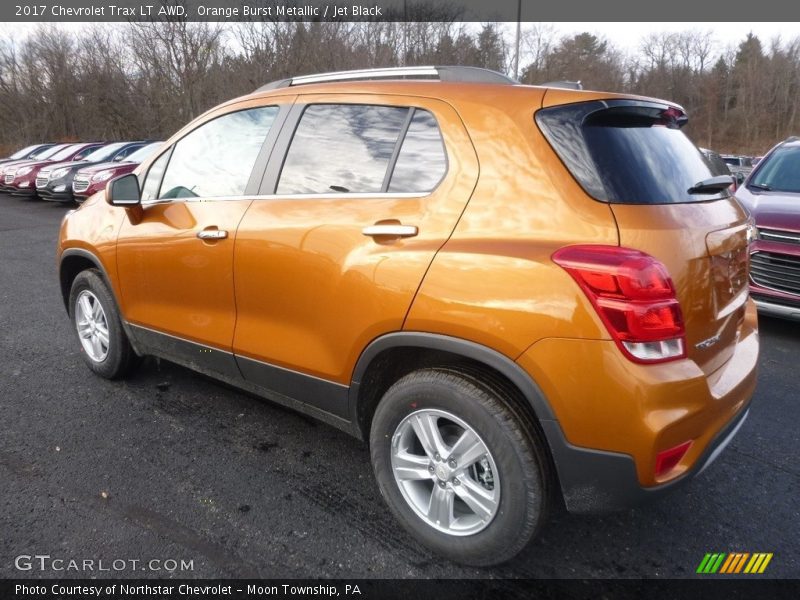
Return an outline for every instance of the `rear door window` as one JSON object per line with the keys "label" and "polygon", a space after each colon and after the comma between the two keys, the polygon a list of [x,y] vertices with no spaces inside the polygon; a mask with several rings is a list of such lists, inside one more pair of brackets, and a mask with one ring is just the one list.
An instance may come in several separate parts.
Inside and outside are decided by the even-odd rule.
{"label": "rear door window", "polygon": [[624,100],[611,100],[579,103],[543,109],[536,113],[536,122],[566,167],[589,195],[600,201],[625,204],[664,204],[703,201],[728,197],[728,190],[712,193],[690,194],[689,189],[713,176],[711,167],[694,145],[680,129],[686,121],[685,115],[676,108],[656,103]]}
{"label": "rear door window", "polygon": [[383,190],[384,181],[397,141],[407,119],[409,108],[400,107],[361,105],[320,105],[309,105],[301,117],[284,162],[276,192],[282,194],[379,193]]}

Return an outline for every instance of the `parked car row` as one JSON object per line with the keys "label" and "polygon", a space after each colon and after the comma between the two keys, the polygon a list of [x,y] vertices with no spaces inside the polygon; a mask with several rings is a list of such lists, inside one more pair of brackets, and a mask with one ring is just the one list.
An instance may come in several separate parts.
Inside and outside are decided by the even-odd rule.
{"label": "parked car row", "polygon": [[740,155],[725,154],[721,156],[723,160],[728,166],[730,172],[734,174],[739,173],[746,175],[752,171],[754,166],[753,157]]}
{"label": "parked car row", "polygon": [[141,141],[111,142],[49,143],[29,146],[0,161],[0,191],[27,198],[61,202],[80,202],[103,187],[107,181],[117,176],[131,172],[160,146],[161,142],[143,140]]}

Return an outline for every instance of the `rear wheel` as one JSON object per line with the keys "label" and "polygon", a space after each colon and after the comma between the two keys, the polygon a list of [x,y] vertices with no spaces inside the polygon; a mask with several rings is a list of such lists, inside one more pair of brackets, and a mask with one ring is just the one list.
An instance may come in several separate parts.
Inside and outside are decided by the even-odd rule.
{"label": "rear wheel", "polygon": [[534,432],[527,431],[504,401],[503,394],[466,373],[447,369],[428,369],[409,374],[394,384],[379,403],[372,423],[370,439],[373,466],[380,489],[390,508],[406,529],[421,542],[436,552],[458,562],[480,566],[497,564],[512,558],[532,539],[545,517],[548,507],[546,459]]}
{"label": "rear wheel", "polygon": [[137,358],[124,331],[113,296],[97,270],[86,270],[78,274],[72,284],[69,300],[69,314],[83,353],[84,360],[91,370],[103,377],[113,379],[125,376],[137,364]]}

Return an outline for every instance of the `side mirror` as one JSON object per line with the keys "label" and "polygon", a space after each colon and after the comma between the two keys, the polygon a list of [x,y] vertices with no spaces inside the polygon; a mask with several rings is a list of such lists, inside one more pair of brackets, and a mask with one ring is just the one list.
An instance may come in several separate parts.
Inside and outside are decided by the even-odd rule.
{"label": "side mirror", "polygon": [[745,180],[745,174],[741,172],[736,172],[735,177],[737,183],[737,187],[743,184]]}
{"label": "side mirror", "polygon": [[105,199],[107,203],[113,206],[120,206],[127,207],[139,205],[141,201],[141,195],[137,176],[133,174],[127,174],[118,178],[109,181],[105,189]]}

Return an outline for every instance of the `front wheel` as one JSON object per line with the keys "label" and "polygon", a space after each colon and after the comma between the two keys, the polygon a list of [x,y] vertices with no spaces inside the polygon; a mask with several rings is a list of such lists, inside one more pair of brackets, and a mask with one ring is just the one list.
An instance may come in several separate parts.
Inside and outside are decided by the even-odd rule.
{"label": "front wheel", "polygon": [[391,510],[407,530],[421,542],[436,552],[458,562],[479,566],[498,564],[512,558],[534,537],[547,511],[546,459],[535,433],[526,429],[504,400],[503,394],[464,372],[442,369],[427,369],[406,375],[389,389],[377,407],[370,433],[372,463],[380,489]]}

